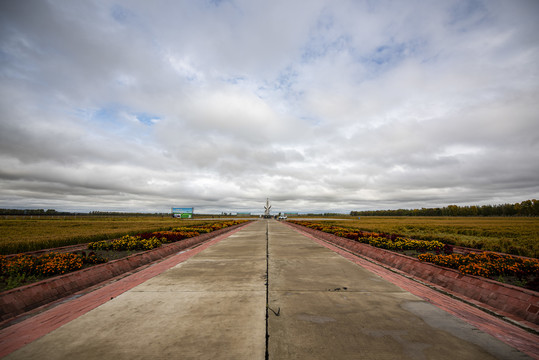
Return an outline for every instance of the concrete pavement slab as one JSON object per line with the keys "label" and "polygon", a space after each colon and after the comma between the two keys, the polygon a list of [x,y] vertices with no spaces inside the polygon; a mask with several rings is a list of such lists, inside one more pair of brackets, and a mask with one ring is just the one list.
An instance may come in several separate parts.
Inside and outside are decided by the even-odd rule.
{"label": "concrete pavement slab", "polygon": [[269,325],[270,340],[269,345],[270,358],[277,359],[307,358],[312,359],[518,359],[527,357],[497,340],[433,306],[406,293],[334,292],[270,292],[270,307],[280,310],[279,317],[270,312]]}
{"label": "concrete pavement slab", "polygon": [[268,349],[269,359],[479,359],[523,359],[528,357],[491,336],[478,330],[423,300],[340,256],[277,222],[269,222],[269,306],[273,311],[269,312],[268,325],[269,336]]}
{"label": "concrete pavement slab", "polygon": [[252,291],[248,292],[221,291],[213,292],[204,291],[176,292],[129,291],[17,351],[6,358],[23,359],[213,359],[217,358],[236,359],[252,359],[256,353],[259,359],[263,357],[265,347],[264,310],[265,302],[264,291],[256,296]]}
{"label": "concrete pavement slab", "polygon": [[134,291],[241,291],[251,290],[265,292],[265,276],[266,268],[265,259],[256,260],[232,259],[229,258],[221,260],[207,259],[197,258],[183,263],[157,277],[138,286]]}
{"label": "concrete pavement slab", "polygon": [[[283,291],[287,290],[302,291],[375,291],[382,292],[403,291],[395,285],[389,284],[379,277],[364,269],[350,262],[342,261],[342,257],[333,258],[333,254],[328,254],[328,258],[319,257],[313,258],[309,257],[272,259],[271,256],[269,277],[271,278],[270,287],[270,291]],[[366,280],[370,286],[365,286]],[[336,261],[340,266],[335,266]]]}

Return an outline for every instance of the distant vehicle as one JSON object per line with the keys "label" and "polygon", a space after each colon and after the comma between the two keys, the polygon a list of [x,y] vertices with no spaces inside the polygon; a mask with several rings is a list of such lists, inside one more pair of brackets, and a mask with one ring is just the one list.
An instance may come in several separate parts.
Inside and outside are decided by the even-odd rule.
{"label": "distant vehicle", "polygon": [[286,215],[282,215],[278,217],[278,220],[287,220],[287,216]]}

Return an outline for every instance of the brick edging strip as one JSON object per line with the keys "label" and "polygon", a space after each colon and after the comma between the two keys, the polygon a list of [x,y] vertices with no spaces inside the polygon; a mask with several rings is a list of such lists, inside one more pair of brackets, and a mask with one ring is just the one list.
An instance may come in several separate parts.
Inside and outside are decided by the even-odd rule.
{"label": "brick edging strip", "polygon": [[517,320],[522,319],[537,325],[539,321],[539,293],[531,290],[518,287],[471,275],[465,275],[456,270],[442,267],[434,264],[422,262],[414,258],[387,250],[378,248],[317,230],[291,223],[286,224],[311,235],[372,259],[408,274],[414,277],[436,285],[455,293],[462,295],[508,315],[512,315]]}
{"label": "brick edging strip", "polygon": [[142,252],[120,259],[115,260],[70,273],[47,279],[0,293],[0,321],[5,321],[36,308],[72,294],[76,292],[97,284],[150,263],[164,258],[170,255],[206,241],[249,224],[250,222],[239,224],[169,244],[164,245],[158,248]]}

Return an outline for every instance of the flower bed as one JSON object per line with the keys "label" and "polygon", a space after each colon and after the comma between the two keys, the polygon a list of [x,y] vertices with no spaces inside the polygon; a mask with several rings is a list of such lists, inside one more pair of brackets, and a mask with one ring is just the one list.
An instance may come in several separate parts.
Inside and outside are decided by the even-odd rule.
{"label": "flower bed", "polygon": [[339,236],[381,248],[395,251],[414,250],[420,253],[431,251],[448,254],[454,253],[451,245],[445,244],[439,241],[424,241],[405,238],[395,234],[390,234],[369,232],[365,232],[358,229],[348,228],[304,221],[288,221],[292,223]]}
{"label": "flower bed", "polygon": [[84,253],[77,254],[73,253],[60,253],[52,252],[38,256],[27,255],[23,254],[8,258],[4,256],[0,256],[0,278],[2,282],[1,290],[6,290],[28,282],[37,281],[44,278],[63,274],[82,269],[84,265],[92,265],[105,262],[108,260],[93,253],[87,255]]}
{"label": "flower bed", "polygon": [[127,235],[121,238],[111,241],[103,241],[93,242],[88,244],[88,249],[93,250],[112,250],[116,251],[139,250],[149,250],[161,246],[162,242],[154,236],[148,239],[144,239],[139,236],[131,236]]}
{"label": "flower bed", "polygon": [[83,265],[83,261],[82,257],[74,254],[58,253],[49,253],[37,257],[33,257],[28,255],[21,255],[8,259],[4,257],[0,257],[0,274],[3,276],[14,274],[21,274],[43,276],[47,276],[61,274],[80,269]]}
{"label": "flower bed", "polygon": [[531,276],[536,276],[539,272],[539,261],[532,259],[527,259],[514,256],[489,252],[477,253],[473,253],[464,255],[460,254],[442,255],[435,255],[428,253],[418,255],[419,260],[450,268],[458,269],[463,274],[473,275],[486,277],[501,276],[514,276],[521,279]]}
{"label": "flower bed", "polygon": [[165,231],[139,234],[135,236],[126,235],[121,238],[110,241],[101,241],[88,243],[87,249],[92,251],[88,255],[84,252],[76,253],[64,253],[52,252],[37,256],[22,254],[12,257],[0,256],[0,291],[7,290],[46,278],[63,274],[108,261],[108,258],[97,255],[94,251],[102,253],[109,252],[145,251],[160,247],[164,244],[183,240],[242,223],[246,221],[229,221],[225,222],[174,228],[170,231]]}

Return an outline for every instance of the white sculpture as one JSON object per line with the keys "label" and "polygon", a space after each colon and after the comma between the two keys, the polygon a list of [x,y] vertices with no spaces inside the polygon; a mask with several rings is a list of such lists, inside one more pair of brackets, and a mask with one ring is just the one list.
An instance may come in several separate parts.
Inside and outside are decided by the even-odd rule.
{"label": "white sculpture", "polygon": [[266,203],[266,205],[264,207],[265,211],[264,216],[264,218],[269,218],[271,217],[270,213],[271,205],[269,203],[269,198],[267,198]]}

